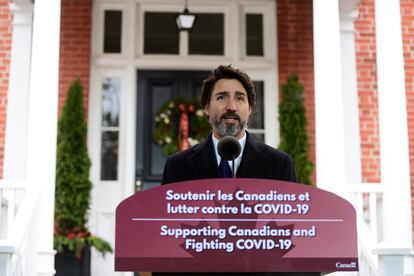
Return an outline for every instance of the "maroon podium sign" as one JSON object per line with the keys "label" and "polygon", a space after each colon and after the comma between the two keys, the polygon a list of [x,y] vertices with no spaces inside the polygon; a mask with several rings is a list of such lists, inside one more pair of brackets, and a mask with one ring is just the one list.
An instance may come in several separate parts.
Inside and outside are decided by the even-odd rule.
{"label": "maroon podium sign", "polygon": [[289,182],[259,179],[207,179],[203,180],[181,182],[162,186],[137,193],[121,202],[117,208],[116,217],[115,271],[201,272],[317,272],[358,271],[356,222],[355,211],[352,205],[342,198],[332,193],[304,185]]}

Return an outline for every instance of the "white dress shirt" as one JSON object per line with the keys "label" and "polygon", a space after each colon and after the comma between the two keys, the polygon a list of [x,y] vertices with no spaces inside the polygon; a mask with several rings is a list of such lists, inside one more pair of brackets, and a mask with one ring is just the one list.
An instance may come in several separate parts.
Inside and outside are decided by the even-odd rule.
{"label": "white dress shirt", "polygon": [[[242,157],[246,141],[246,133],[244,133],[244,135],[238,140],[240,144],[241,148],[240,154],[239,155],[235,160],[234,169],[235,167],[235,174],[236,174],[241,162]],[[219,155],[217,147],[218,145],[219,140],[213,135],[212,134],[212,138],[214,146],[216,157],[218,167],[221,161],[221,156]],[[232,162],[230,159],[229,164],[230,168],[233,169]]]}

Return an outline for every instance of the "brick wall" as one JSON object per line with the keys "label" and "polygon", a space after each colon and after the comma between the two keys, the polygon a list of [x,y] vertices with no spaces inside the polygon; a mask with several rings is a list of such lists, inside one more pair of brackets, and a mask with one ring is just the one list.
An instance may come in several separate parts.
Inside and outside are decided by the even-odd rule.
{"label": "brick wall", "polygon": [[12,29],[12,15],[9,8],[10,0],[0,0],[0,180],[3,176],[3,164],[4,150],[5,128],[6,121],[7,99],[9,76],[10,55],[11,51]]}
{"label": "brick wall", "polygon": [[[312,0],[277,0],[277,7],[278,43],[279,73],[279,81],[281,85],[286,81],[288,76],[293,73],[298,74],[301,82],[304,86],[305,92],[305,106],[307,111],[308,127],[308,134],[310,146],[310,158],[315,164],[315,127],[314,104],[314,91],[313,46],[313,31]],[[316,164],[313,176],[313,182],[316,183],[315,178]]]}
{"label": "brick wall", "polygon": [[61,29],[60,62],[59,85],[59,111],[61,110],[65,100],[70,83],[75,79],[79,77],[84,88],[84,98],[85,108],[87,108],[88,98],[89,84],[91,45],[91,34],[92,0],[63,0],[61,6]]}
{"label": "brick wall", "polygon": [[413,210],[414,202],[414,0],[400,0],[401,7],[402,21],[403,45],[405,68],[405,84],[407,101],[408,121],[409,145],[410,171],[411,186],[412,212],[413,222],[414,220],[414,208]]}
{"label": "brick wall", "polygon": [[355,22],[355,26],[356,32],[355,36],[356,52],[357,77],[358,83],[359,105],[360,131],[361,141],[362,182],[380,182],[380,153],[378,115],[378,104],[376,60],[375,16],[375,12],[374,8],[375,0],[361,0],[358,8],[359,12],[359,16]]}

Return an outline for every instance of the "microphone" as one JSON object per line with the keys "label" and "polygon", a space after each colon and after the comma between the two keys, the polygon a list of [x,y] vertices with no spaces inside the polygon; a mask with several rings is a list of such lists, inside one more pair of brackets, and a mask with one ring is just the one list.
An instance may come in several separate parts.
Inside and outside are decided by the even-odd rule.
{"label": "microphone", "polygon": [[232,160],[233,178],[235,178],[235,164],[234,160],[239,156],[241,149],[240,143],[239,143],[237,139],[231,136],[225,136],[219,140],[217,148],[218,152],[222,159],[227,160]]}

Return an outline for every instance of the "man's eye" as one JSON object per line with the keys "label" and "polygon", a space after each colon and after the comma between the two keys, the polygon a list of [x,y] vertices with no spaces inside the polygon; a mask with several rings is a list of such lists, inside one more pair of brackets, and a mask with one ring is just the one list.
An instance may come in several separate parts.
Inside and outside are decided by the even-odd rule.
{"label": "man's eye", "polygon": [[238,100],[236,101],[243,102],[247,99],[243,96],[238,96],[237,99]]}
{"label": "man's eye", "polygon": [[223,100],[224,98],[224,96],[222,95],[220,95],[215,98],[218,100]]}

